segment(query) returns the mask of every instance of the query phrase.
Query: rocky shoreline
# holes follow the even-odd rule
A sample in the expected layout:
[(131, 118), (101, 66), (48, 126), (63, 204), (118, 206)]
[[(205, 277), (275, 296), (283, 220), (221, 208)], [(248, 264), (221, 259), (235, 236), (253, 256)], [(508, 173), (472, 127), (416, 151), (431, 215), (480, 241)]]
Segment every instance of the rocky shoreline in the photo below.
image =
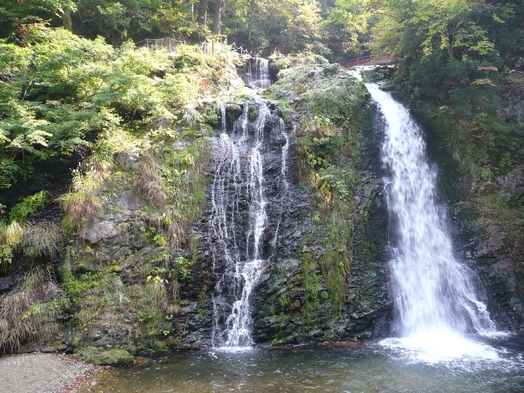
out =
[(0, 357), (0, 374), (1, 376), (0, 393), (9, 393), (13, 392), (22, 393), (71, 393), (76, 392), (82, 382), (100, 370), (100, 367), (89, 364), (79, 361), (68, 355), (32, 353), (31, 354), (13, 355)]

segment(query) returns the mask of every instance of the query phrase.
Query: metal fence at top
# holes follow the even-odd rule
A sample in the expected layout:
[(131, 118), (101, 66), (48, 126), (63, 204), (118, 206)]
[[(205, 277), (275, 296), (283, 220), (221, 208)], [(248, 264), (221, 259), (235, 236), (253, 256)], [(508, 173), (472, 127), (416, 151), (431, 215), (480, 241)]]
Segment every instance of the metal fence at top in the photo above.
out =
[[(187, 43), (185, 41), (177, 40), (170, 37), (165, 38), (151, 39), (147, 38), (135, 43), (137, 45), (135, 46), (146, 47), (151, 50), (160, 50), (164, 49), (170, 52), (176, 52), (178, 45)], [(237, 46), (236, 43), (228, 44), (224, 42), (214, 41), (205, 41), (198, 47), (204, 52), (210, 54), (214, 54), (221, 51), (226, 47), (227, 47), (243, 56), (252, 56), (252, 53), (241, 46)]]
[(147, 38), (141, 41), (134, 43), (138, 46), (143, 46), (151, 50), (159, 50), (164, 49), (170, 52), (175, 52), (178, 45), (186, 41), (182, 41), (176, 40), (170, 37), (165, 38), (151, 39)]

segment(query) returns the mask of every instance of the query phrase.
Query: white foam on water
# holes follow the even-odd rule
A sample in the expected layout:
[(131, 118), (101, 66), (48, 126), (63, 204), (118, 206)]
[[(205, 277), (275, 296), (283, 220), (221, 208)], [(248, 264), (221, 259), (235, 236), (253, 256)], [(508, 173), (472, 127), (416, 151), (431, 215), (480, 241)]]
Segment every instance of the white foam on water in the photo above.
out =
[(257, 348), (253, 346), (222, 346), (220, 347), (213, 347), (213, 350), (216, 351), (227, 353), (234, 353), (232, 354), (238, 353), (242, 353), (251, 352), (253, 351)]
[(379, 344), (384, 347), (393, 350), (402, 357), (427, 363), (447, 363), (455, 361), (476, 361), (480, 360), (495, 361), (500, 361), (499, 353), (492, 347), (488, 345), (474, 340), (453, 332), (430, 332), (399, 338), (389, 338), (381, 341)]

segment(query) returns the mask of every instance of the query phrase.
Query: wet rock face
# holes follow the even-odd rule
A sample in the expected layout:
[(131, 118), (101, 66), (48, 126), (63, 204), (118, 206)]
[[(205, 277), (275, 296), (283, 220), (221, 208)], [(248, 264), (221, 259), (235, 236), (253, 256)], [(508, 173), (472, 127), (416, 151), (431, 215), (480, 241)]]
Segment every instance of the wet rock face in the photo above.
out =
[[(266, 110), (258, 103), (233, 103), (226, 106), (220, 128), (228, 129), (231, 138), (242, 138), (242, 129), (232, 130), (246, 118), (245, 136), (252, 139), (257, 132), (263, 169), (266, 223), (260, 242), (260, 257), (268, 262), (254, 288), (250, 298), (251, 337), (255, 343), (296, 343), (312, 341), (356, 340), (385, 336), (390, 330), (391, 300), (388, 293), (388, 280), (385, 230), (388, 220), (379, 163), (377, 136), (373, 130), (366, 130), (360, 144), (363, 159), (359, 164), (351, 159), (339, 159), (341, 168), (357, 172), (352, 183), (352, 194), (346, 205), (345, 219), (351, 227), (350, 238), (340, 244), (329, 241), (329, 220), (335, 219), (332, 211), (325, 211), (319, 207), (318, 190), (299, 180), (298, 139), (291, 124), (283, 125), (273, 102), (267, 101), (265, 105), (269, 111), (261, 128), (257, 121)], [(228, 261), (216, 253), (228, 240), (213, 232), (213, 183), (212, 179), (206, 193), (206, 205), (202, 218), (194, 225), (186, 243), (185, 257), (192, 259), (190, 273), (179, 281), (177, 288), (166, 288), (174, 293), (178, 309), (167, 312), (161, 332), (170, 348), (192, 349), (210, 347), (217, 344), (213, 331), (225, 321), (236, 299), (234, 289), (218, 289)], [(116, 209), (106, 211), (103, 218), (89, 223), (80, 234), (81, 239), (96, 251), (89, 259), (87, 269), (94, 270), (97, 265), (129, 255), (118, 273), (124, 285), (144, 285), (145, 278), (137, 273), (162, 251), (162, 247), (153, 248), (137, 235), (146, 224), (137, 216), (145, 202), (131, 193), (123, 193), (110, 202)], [(235, 241), (236, 258), (243, 260), (253, 257), (250, 245), (249, 182), (241, 175), (225, 187), (223, 198), (232, 201), (225, 210), (226, 215), (238, 215), (238, 219), (227, 237)], [(138, 353), (144, 339), (136, 314), (145, 310), (132, 310), (130, 314), (113, 321), (113, 327), (102, 321), (93, 325), (85, 339), (87, 343), (101, 347), (115, 346)], [(342, 263), (336, 259), (339, 252), (351, 257), (337, 285), (345, 289), (335, 309), (332, 302), (333, 284), (339, 279), (326, 273), (324, 262), (335, 254), (332, 264)], [(209, 169), (210, 176), (216, 180), (221, 157), (215, 151), (215, 162)], [(124, 157), (120, 160), (132, 168), (136, 163), (134, 157)], [(249, 171), (249, 163), (240, 161), (240, 171)], [(222, 130), (218, 129), (215, 138), (217, 144)], [(346, 132), (357, 133), (354, 128)], [(134, 267), (130, 270), (127, 261)]]
[[(360, 149), (364, 159), (359, 163), (340, 157), (332, 158), (341, 165), (338, 170), (358, 171), (352, 184), (352, 196), (345, 204), (344, 220), (348, 220), (350, 239), (335, 236), (342, 244), (333, 244), (333, 229), (328, 227), (336, 215), (330, 207), (327, 212), (320, 209), (318, 190), (299, 180), (299, 168), (296, 143), (301, 137), (293, 134), (289, 141), (285, 172), (287, 184), (284, 198), (282, 191), (282, 150), (285, 145), (282, 133), (274, 131), (280, 120), (276, 117), (269, 117), (263, 131), (263, 153), (267, 224), (263, 234), (261, 255), (269, 262), (257, 282), (251, 297), (252, 339), (258, 343), (296, 343), (312, 341), (355, 340), (386, 336), (390, 331), (391, 300), (389, 296), (386, 247), (386, 230), (388, 219), (380, 172), (379, 143), (381, 136), (371, 129), (358, 136), (357, 125), (346, 132), (361, 140)], [(213, 251), (225, 240), (210, 233), (212, 205), (209, 201), (203, 218), (195, 228), (194, 236), (201, 240), (198, 258), (204, 269), (210, 271), (213, 265), (216, 272), (205, 282), (208, 296), (205, 301), (191, 303), (176, 320), (182, 347), (190, 348), (210, 345), (214, 314), (213, 309), (231, 311), (232, 293), (223, 292), (217, 297), (216, 290), (226, 262)], [(229, 129), (243, 116), (250, 122), (256, 122), (260, 109), (255, 106), (246, 111), (243, 104), (229, 104), (223, 110), (222, 125)], [(236, 239), (239, 258), (245, 258), (248, 218), (237, 222), (229, 237)], [(337, 257), (337, 252), (350, 256), (350, 262), (337, 278)], [(248, 199), (242, 197), (234, 203), (234, 209), (225, 209), (230, 216), (235, 208), (245, 213), (248, 206)], [(337, 68), (343, 89), (356, 94), (350, 79)], [(239, 181), (235, 187), (228, 187), (226, 199), (234, 199), (246, 185)], [(363, 115), (362, 108), (351, 108), (348, 112), (354, 111), (355, 122), (373, 114), (374, 108), (367, 105), (370, 115)], [(303, 98), (292, 103), (301, 116), (307, 116)], [(194, 297), (195, 289), (205, 287), (202, 280), (192, 278)], [(333, 291), (343, 287), (342, 299), (333, 302)], [(316, 70), (321, 74), (333, 78), (332, 74)], [(208, 202), (212, 192), (208, 189)]]
[(314, 309), (308, 310), (308, 295), (304, 286), (304, 263), (299, 259), (305, 248), (319, 259), (328, 251), (323, 243), (313, 241), (304, 246), (304, 238), (314, 239), (320, 237), (319, 229), (308, 217), (313, 205), (305, 192), (295, 187), (294, 202), (290, 206), (279, 243), (278, 256), (268, 269), (267, 273), (259, 283), (254, 300), (254, 337), (256, 342), (293, 343), (316, 341), (354, 340), (385, 336), (390, 330), (390, 322), (391, 302), (387, 288), (388, 277), (385, 251), (385, 233), (383, 229), (387, 223), (387, 215), (382, 190), (382, 180), (370, 172), (362, 172), (363, 180), (358, 193), (358, 211), (364, 213), (357, 220), (354, 236), (354, 255), (351, 271), (347, 277), (347, 291), (346, 298), (340, 310), (334, 315), (324, 293), (329, 293), (324, 283), (318, 285), (319, 303)]
[(278, 256), (268, 272), (266, 281), (260, 283), (257, 293), (257, 304), (254, 315), (256, 340), (261, 342), (294, 343), (313, 341), (357, 340), (387, 336), (390, 332), (392, 304), (388, 288), (389, 279), (386, 230), (388, 223), (388, 216), (381, 177), (377, 173), (380, 169), (377, 146), (372, 139), (381, 138), (370, 131), (363, 139), (362, 147), (366, 150), (366, 159), (362, 162), (354, 195), (355, 205), (352, 209), (352, 224), (354, 228), (352, 238), (352, 262), (345, 280), (346, 289), (344, 301), (338, 310), (333, 310), (329, 301), (330, 285), (322, 280), (318, 283), (317, 304), (311, 308), (307, 286), (309, 273), (322, 274), (322, 267), (317, 266), (315, 272), (307, 271), (306, 256), (311, 255), (314, 261), (322, 260), (331, 251), (325, 237), (325, 228), (310, 220), (317, 212), (311, 190), (295, 187), (295, 201), (290, 204), (289, 219), (287, 226), (282, 232)]
[[(325, 243), (325, 228), (312, 221), (313, 212), (318, 214), (312, 190), (299, 184), (296, 162), (296, 148), (291, 138), (286, 161), (287, 190), (284, 197), (282, 182), (282, 148), (285, 143), (280, 133), (274, 132), (279, 118), (269, 118), (264, 130), (264, 146), (263, 151), (267, 225), (263, 235), (262, 255), (269, 263), (256, 284), (251, 300), (252, 338), (256, 343), (295, 343), (313, 341), (360, 339), (384, 336), (389, 332), (391, 305), (387, 285), (388, 280), (385, 229), (388, 220), (381, 179), (372, 169), (377, 169), (378, 152), (366, 142), (369, 157), (358, 176), (360, 181), (356, 191), (353, 242), (353, 261), (346, 279), (347, 293), (341, 309), (333, 312), (326, 296), (328, 289), (323, 282), (318, 283), (318, 306), (309, 310), (308, 290), (304, 287), (306, 268), (303, 255), (314, 255), (318, 260), (330, 251)], [(200, 265), (181, 289), (181, 298), (192, 299), (206, 286), (207, 299), (199, 302), (194, 301), (182, 308), (183, 314), (174, 318), (174, 325), (181, 342), (181, 348), (195, 348), (212, 346), (211, 333), (213, 322), (213, 308), (230, 311), (233, 298), (226, 293), (216, 297), (214, 306), (211, 297), (215, 290), (219, 276), (223, 271), (225, 261), (213, 254), (213, 249), (220, 240), (210, 232), (212, 203), (208, 202), (203, 218), (194, 228), (193, 236), (200, 240), (198, 259)], [(247, 217), (245, 222), (240, 221), (231, 236), (236, 238), (238, 250), (246, 250)], [(215, 263), (215, 273), (207, 275), (204, 281), (198, 271), (204, 270), (209, 273)], [(241, 198), (236, 205), (239, 209), (247, 209), (247, 201)], [(240, 185), (230, 188), (228, 198), (233, 198)], [(242, 109), (232, 111), (228, 109), (225, 113), (241, 115)], [(369, 138), (377, 138), (369, 132)], [(207, 200), (211, 200), (210, 189)], [(228, 118), (227, 124), (233, 124)]]
[[(246, 276), (237, 273), (248, 262), (263, 260), (262, 264), (272, 264), (276, 256), (276, 241), (281, 235), (282, 229), (294, 224), (288, 219), (290, 210), (297, 209), (298, 206), (289, 207), (292, 202), (287, 186), (293, 162), (291, 140), (281, 119), (273, 113), (274, 107), (272, 102), (258, 102), (228, 105), (223, 111), (223, 129), (218, 131), (215, 140), (215, 163), (212, 172), (214, 178), (207, 192), (207, 203), (202, 220), (196, 227), (194, 236), (200, 239), (199, 259), (209, 274), (207, 282), (206, 318), (198, 318), (192, 311), (187, 310), (192, 328), (181, 332), (183, 346), (209, 345), (212, 333), (217, 346), (227, 341), (226, 326), (235, 303), (241, 299)], [(264, 228), (258, 241), (257, 236), (258, 224)]]
[[(217, 243), (224, 242), (215, 232), (213, 225), (218, 225), (218, 222), (212, 222), (213, 204), (224, 202), (228, 222), (219, 225), (227, 225), (234, 220), (234, 227), (229, 228), (231, 238), (236, 239), (229, 246), (238, 250), (240, 259), (245, 260), (253, 257), (253, 251), (248, 244), (252, 239), (250, 224), (250, 209), (254, 184), (249, 181), (262, 181), (263, 195), (267, 217), (259, 254), (262, 259), (272, 258), (273, 248), (271, 243), (282, 220), (279, 212), (287, 210), (288, 198), (283, 197), (285, 192), (283, 183), (285, 175), (281, 172), (289, 172), (293, 160), (287, 156), (284, 170), (282, 152), (288, 142), (284, 134), (288, 132), (278, 116), (274, 114), (274, 106), (271, 102), (259, 103), (234, 104), (226, 106), (226, 123), (228, 131), (219, 131), (229, 135), (227, 140), (237, 143), (233, 152), (222, 149), (217, 135), (216, 163), (212, 173), (216, 182), (223, 182), (222, 186), (212, 186), (208, 191), (208, 204), (204, 214), (204, 220), (207, 224), (205, 241), (212, 250)], [(261, 180), (253, 178), (251, 165), (254, 165), (248, 152), (255, 148), (259, 151), (262, 169)], [(222, 155), (238, 155), (238, 161), (234, 158), (222, 161)], [(224, 195), (215, 195), (216, 201), (213, 201), (212, 193), (220, 193)], [(215, 258), (221, 259), (219, 253), (215, 253)], [(224, 178), (217, 180), (217, 175)], [(228, 175), (234, 178), (227, 179)]]
[(146, 224), (142, 222), (140, 208), (147, 206), (144, 200), (129, 191), (127, 191), (117, 196), (111, 196), (106, 202), (111, 208), (105, 209), (104, 215), (91, 220), (79, 231), (79, 238), (96, 251), (94, 255), (86, 260), (93, 266), (88, 266), (89, 270), (95, 271), (98, 264), (112, 260), (116, 260), (141, 250), (146, 249), (148, 245), (146, 241), (137, 235)]
[(490, 193), (477, 198), (460, 202), (453, 208), (453, 216), (457, 231), (457, 243), (462, 245), (460, 251), (466, 261), (478, 271), (482, 285), (485, 291), (487, 304), (492, 318), (497, 324), (499, 328), (512, 330), (521, 329), (524, 324), (524, 251), (522, 244), (522, 234), (518, 218), (518, 212), (488, 201), (503, 198), (518, 201), (524, 193), (524, 172), (521, 167), (517, 167), (506, 175), (497, 178)]
[(16, 281), (14, 277), (2, 277), (4, 278), (0, 278), (0, 293), (8, 291), (12, 289), (16, 283)]

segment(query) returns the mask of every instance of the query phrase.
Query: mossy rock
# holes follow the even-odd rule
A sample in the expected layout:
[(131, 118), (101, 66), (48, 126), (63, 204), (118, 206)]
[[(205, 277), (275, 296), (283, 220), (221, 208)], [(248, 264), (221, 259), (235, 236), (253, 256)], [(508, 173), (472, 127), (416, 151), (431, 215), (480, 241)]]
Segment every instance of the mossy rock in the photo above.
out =
[(119, 348), (105, 349), (94, 347), (87, 347), (78, 354), (81, 359), (86, 362), (98, 365), (102, 365), (119, 366), (130, 364), (134, 361), (134, 356), (127, 351)]
[(226, 112), (226, 116), (228, 120), (228, 122), (232, 125), (234, 121), (238, 119), (242, 114), (243, 110), (241, 106), (235, 103), (233, 104), (227, 104)]

